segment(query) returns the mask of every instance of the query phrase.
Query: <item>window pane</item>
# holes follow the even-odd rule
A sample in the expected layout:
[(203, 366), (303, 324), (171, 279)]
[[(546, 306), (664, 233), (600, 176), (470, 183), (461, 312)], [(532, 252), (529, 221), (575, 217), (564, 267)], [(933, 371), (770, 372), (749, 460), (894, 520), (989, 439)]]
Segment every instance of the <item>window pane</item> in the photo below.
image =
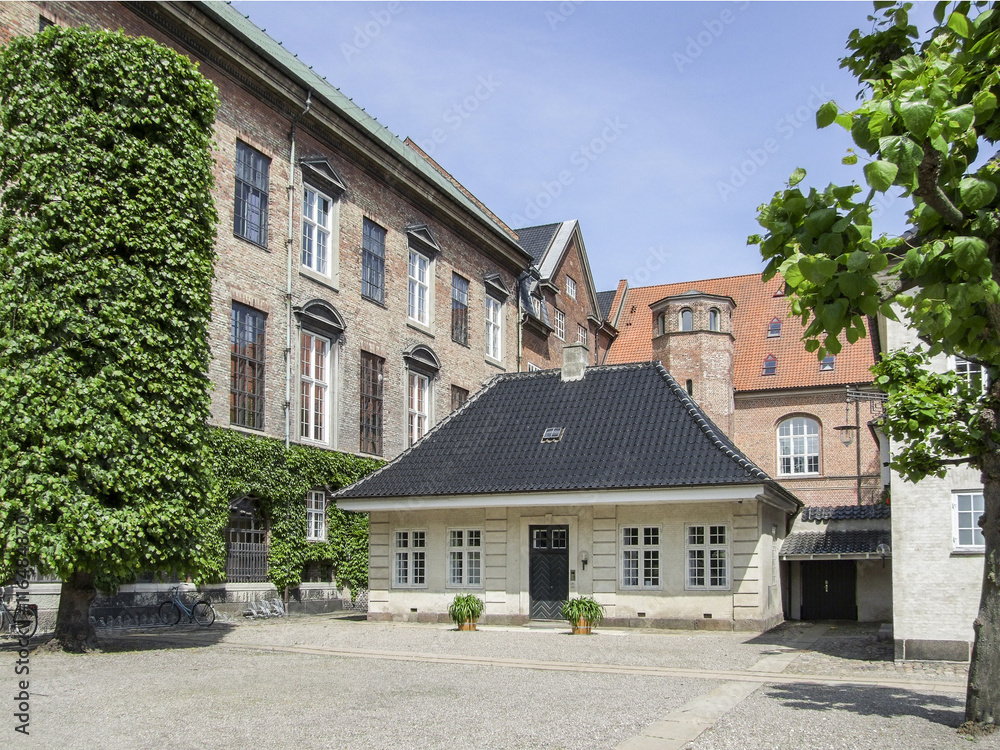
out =
[(469, 551), (467, 554), (467, 584), (473, 586), (477, 586), (481, 584), (481, 553), (478, 551)]
[(705, 586), (704, 565), (704, 550), (688, 550), (688, 582), (689, 586)]
[(461, 585), (463, 582), (463, 553), (459, 551), (454, 551), (449, 553), (449, 581), (451, 585)]
[(628, 546), (634, 546), (638, 545), (638, 527), (626, 527), (622, 529), (623, 535), (623, 545)]
[(710, 526), (710, 544), (716, 545), (717, 544), (726, 544), (726, 526)]
[(472, 547), (481, 547), (481, 532), (478, 530), (469, 530), (467, 536), (467, 546)]
[(454, 547), (463, 547), (463, 532), (460, 530), (451, 530), (449, 533), (449, 546)]
[(723, 587), (728, 585), (727, 578), (727, 554), (726, 550), (710, 550), (710, 586), (716, 586)]
[(412, 551), (413, 567), (412, 583), (415, 585), (421, 585), (425, 583), (425, 552)]
[(705, 542), (705, 526), (689, 526), (688, 540), (688, 544), (695, 545), (703, 545)]
[(622, 552), (623, 568), (623, 586), (639, 586), (638, 567), (638, 550), (626, 550)]
[(552, 538), (551, 547), (553, 549), (567, 549), (567, 531), (564, 529), (553, 529), (551, 537)]
[(648, 586), (659, 586), (659, 552), (655, 550), (646, 550), (644, 553), (644, 578), (643, 585)]
[(398, 552), (396, 555), (396, 582), (399, 584), (405, 584), (409, 582), (408, 565), (408, 553), (402, 552)]
[(412, 533), (412, 543), (413, 547), (417, 548), (421, 548), (425, 547), (425, 532), (421, 531), (416, 531)]
[(647, 545), (655, 546), (659, 544), (659, 529), (655, 527), (646, 527), (644, 530), (644, 544)]

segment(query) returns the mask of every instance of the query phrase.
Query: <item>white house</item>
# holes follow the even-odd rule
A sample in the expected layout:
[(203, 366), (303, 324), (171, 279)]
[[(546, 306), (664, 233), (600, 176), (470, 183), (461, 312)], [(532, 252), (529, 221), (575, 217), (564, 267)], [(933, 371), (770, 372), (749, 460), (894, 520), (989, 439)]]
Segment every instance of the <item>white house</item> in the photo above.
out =
[(341, 509), (370, 512), (369, 619), (447, 621), (447, 608), (455, 593), (475, 592), (487, 602), (483, 622), (512, 623), (558, 618), (560, 601), (572, 595), (593, 595), (606, 606), (608, 624), (751, 630), (767, 630), (783, 620), (778, 553), (791, 519), (802, 503), (745, 457), (657, 362), (586, 368), (587, 347), (569, 345), (562, 369), (499, 375), (424, 438), (385, 467), (334, 496)]

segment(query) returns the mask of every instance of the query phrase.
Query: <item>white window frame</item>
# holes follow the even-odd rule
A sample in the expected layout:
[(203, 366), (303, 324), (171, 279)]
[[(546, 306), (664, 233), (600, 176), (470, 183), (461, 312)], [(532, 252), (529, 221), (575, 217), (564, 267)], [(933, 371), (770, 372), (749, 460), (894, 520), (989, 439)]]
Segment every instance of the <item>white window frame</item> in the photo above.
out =
[(326, 492), (319, 490), (313, 490), (306, 493), (306, 541), (327, 541), (327, 503)]
[(574, 279), (568, 275), (566, 277), (566, 294), (571, 298), (575, 300), (577, 299), (577, 285), (575, 279)]
[[(426, 539), (427, 533), (425, 529), (398, 529), (393, 531), (393, 545), (392, 574), (393, 588), (427, 588), (427, 561), (426, 556), (427, 544)], [(420, 581), (415, 581), (416, 574), (415, 566), (418, 561), (423, 574)], [(405, 570), (405, 579), (399, 574)]]
[(429, 428), (431, 416), (430, 412), (431, 392), (429, 377), (413, 371), (407, 371), (407, 409), (408, 413), (407, 430), (408, 440), (406, 445), (411, 446), (427, 433)]
[(578, 324), (578, 335), (577, 342), (589, 346), (589, 330), (585, 326)]
[(486, 356), (498, 361), (502, 360), (503, 338), (503, 303), (488, 293), (485, 298), (486, 314)]
[[(336, 280), (339, 253), (338, 229), (339, 223), (339, 203), (326, 194), (305, 183), (303, 187), (301, 245), (300, 260), (302, 268), (331, 280)], [(321, 244), (319, 240), (325, 235), (325, 257), (321, 264), (318, 249)], [(321, 221), (317, 211), (322, 202), (326, 202), (327, 206), (325, 221)], [(312, 244), (312, 249), (307, 260), (307, 238)]]
[[(300, 335), (300, 365), (299, 388), (300, 397), (299, 412), (299, 436), (302, 441), (326, 445), (330, 443), (332, 377), (332, 367), (333, 361), (331, 340), (307, 330), (301, 330)], [(316, 437), (316, 403), (318, 394), (322, 394), (320, 417), (320, 436)], [(324, 350), (321, 357), (316, 356), (317, 342), (322, 342)], [(311, 340), (308, 355), (306, 348), (306, 338)], [(322, 367), (316, 367), (321, 360)]]
[[(818, 421), (808, 416), (791, 416), (781, 420), (776, 431), (777, 449), (776, 453), (778, 474), (783, 477), (804, 476), (816, 476), (821, 474), (821, 467), (820, 425)], [(809, 450), (810, 426), (815, 428), (815, 441), (816, 449), (814, 453)], [(795, 471), (795, 458), (802, 458), (803, 471)], [(794, 429), (800, 423), (805, 427), (805, 431), (800, 435), (795, 434)], [(803, 441), (804, 449), (800, 451), (796, 451), (796, 441), (800, 437)], [(815, 456), (815, 470), (809, 470), (810, 459)], [(789, 435), (782, 435), (782, 430), (787, 423), (789, 427)], [(790, 469), (786, 470), (783, 463), (787, 457)], [(785, 443), (788, 447), (788, 453), (783, 452)]]
[(535, 372), (543, 370), (540, 366), (534, 363), (528, 362), (526, 368), (527, 372)]
[(431, 292), (432, 262), (430, 258), (410, 247), (408, 265), (408, 319), (426, 327), (430, 325)]
[[(953, 550), (964, 552), (985, 552), (985, 543), (978, 522), (984, 511), (985, 507), (983, 490), (967, 490), (952, 492)], [(962, 531), (967, 529), (972, 532), (972, 544), (962, 542)], [(961, 509), (962, 497), (970, 499), (971, 507), (968, 511)], [(976, 511), (976, 497), (979, 501), (978, 504), (982, 507), (983, 511)], [(966, 520), (970, 520), (972, 525), (961, 525)], [(977, 537), (983, 540), (981, 544), (976, 541)]]
[[(480, 528), (449, 528), (447, 532), (448, 536), (448, 550), (446, 574), (446, 587), (451, 588), (483, 588), (484, 574), (484, 531)], [(477, 572), (476, 576), (470, 575), (474, 567)], [(456, 562), (458, 574), (456, 578)]]
[(554, 315), (553, 318), (555, 336), (559, 339), (565, 341), (565, 313), (561, 310), (553, 306)]
[(980, 382), (981, 392), (985, 394), (988, 389), (988, 380), (987, 373), (983, 367), (977, 363), (970, 361), (958, 356), (949, 356), (948, 361), (949, 368), (966, 381), (971, 389), (973, 386), (973, 376), (978, 375)]
[[(732, 557), (730, 549), (731, 533), (728, 524), (698, 523), (685, 525), (685, 590), (730, 590), (732, 582)], [(722, 572), (726, 575), (724, 583), (712, 583), (713, 566), (712, 561), (720, 553), (723, 558)], [(701, 553), (701, 583), (692, 580), (692, 553)], [(725, 540), (723, 543), (717, 542), (719, 529), (721, 529)], [(700, 537), (692, 537), (692, 531), (700, 528)]]
[(532, 309), (534, 316), (540, 320), (544, 319), (543, 318), (542, 313), (542, 306), (543, 302), (540, 298), (532, 296), (531, 299)]
[[(662, 527), (654, 524), (630, 524), (619, 527), (618, 537), (620, 541), (619, 570), (619, 585), (622, 590), (661, 590), (663, 586), (663, 554), (662, 550), (663, 536)], [(635, 583), (630, 583), (626, 578), (627, 564), (633, 553), (635, 562)], [(655, 554), (656, 576), (655, 583), (650, 582), (650, 563), (653, 559)]]

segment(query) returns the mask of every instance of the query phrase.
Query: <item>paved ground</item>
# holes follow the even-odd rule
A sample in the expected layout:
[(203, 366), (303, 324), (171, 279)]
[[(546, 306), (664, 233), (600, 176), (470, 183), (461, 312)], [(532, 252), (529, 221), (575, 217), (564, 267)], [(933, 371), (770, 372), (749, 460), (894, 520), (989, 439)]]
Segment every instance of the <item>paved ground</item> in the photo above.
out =
[[(13, 732), (10, 704), (1, 708), (0, 747), (133, 749), (154, 747), (431, 749), (438, 748), (665, 750), (724, 748), (967, 748), (1000, 749), (1000, 734), (971, 741), (957, 734), (964, 698), (964, 669), (951, 667), (897, 668), (872, 627), (789, 625), (761, 636), (747, 634), (601, 630), (592, 638), (572, 637), (562, 628), (487, 628), (475, 633), (459, 633), (446, 626), (373, 623), (317, 616), (200, 630), (184, 626), (119, 637), (103, 653), (80, 656), (40, 652), (31, 655), (30, 738)], [(0, 695), (12, 694), (15, 651), (0, 648)]]

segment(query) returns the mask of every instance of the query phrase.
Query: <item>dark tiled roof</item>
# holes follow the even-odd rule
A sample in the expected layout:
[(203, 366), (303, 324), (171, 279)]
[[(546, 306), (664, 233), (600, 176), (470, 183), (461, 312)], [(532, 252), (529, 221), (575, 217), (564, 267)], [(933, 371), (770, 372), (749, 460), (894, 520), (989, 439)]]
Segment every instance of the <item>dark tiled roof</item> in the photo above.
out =
[(812, 532), (793, 532), (783, 542), (780, 553), (781, 556), (797, 555), (875, 554), (880, 543), (891, 545), (891, 532), (887, 530), (866, 530), (862, 531)]
[(603, 321), (608, 321), (613, 302), (616, 294), (616, 290), (597, 292), (597, 303), (600, 311), (601, 317)]
[(514, 230), (518, 236), (518, 241), (521, 246), (533, 259), (535, 265), (539, 266), (547, 250), (560, 227), (562, 223), (555, 223), (524, 228)]
[(891, 517), (889, 504), (876, 504), (874, 505), (849, 505), (822, 507), (818, 506), (804, 508), (801, 515), (802, 521), (821, 521), (859, 519), (863, 520), (874, 519), (887, 519)]
[[(342, 498), (431, 496), (600, 489), (654, 488), (771, 483), (770, 478), (750, 461), (712, 423), (658, 363), (590, 367), (582, 380), (563, 382), (560, 370), (499, 375), (410, 449), (382, 469), (338, 494)], [(564, 428), (557, 442), (541, 442), (545, 429)]]

